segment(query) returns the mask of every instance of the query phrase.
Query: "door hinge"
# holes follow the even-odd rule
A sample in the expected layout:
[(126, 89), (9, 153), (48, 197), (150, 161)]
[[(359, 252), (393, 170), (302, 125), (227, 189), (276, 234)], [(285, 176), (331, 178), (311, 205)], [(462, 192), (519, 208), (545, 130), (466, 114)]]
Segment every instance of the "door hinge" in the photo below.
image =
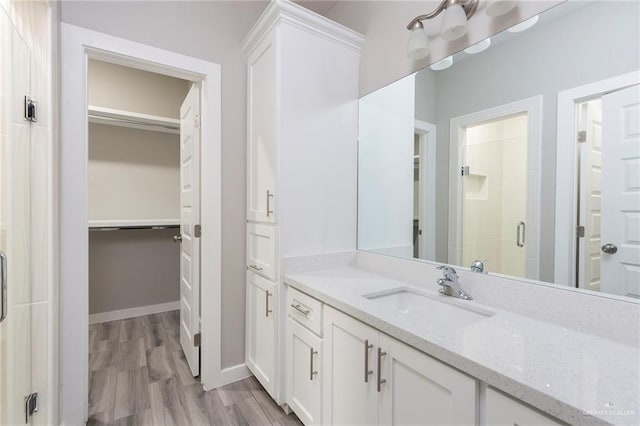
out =
[(194, 226), (194, 237), (199, 238), (201, 237), (201, 224), (200, 226), (199, 224)]
[(200, 347), (201, 345), (201, 333), (198, 333), (194, 334), (194, 347)]
[(25, 95), (24, 100), (24, 120), (31, 122), (38, 122), (37, 107), (37, 102), (30, 97)]
[(196, 128), (200, 128), (201, 124), (200, 114), (195, 114), (194, 123), (194, 127)]
[(468, 166), (462, 166), (461, 169), (461, 176), (468, 176), (470, 173), (470, 167)]
[(34, 414), (38, 412), (38, 393), (31, 393), (25, 397), (25, 423), (29, 423), (29, 417), (33, 416)]
[(577, 226), (577, 237), (579, 238), (583, 238), (585, 235), (585, 227), (583, 226)]
[(578, 133), (578, 137), (577, 139), (579, 143), (583, 143), (586, 142), (587, 139), (587, 135), (586, 131), (579, 131)]

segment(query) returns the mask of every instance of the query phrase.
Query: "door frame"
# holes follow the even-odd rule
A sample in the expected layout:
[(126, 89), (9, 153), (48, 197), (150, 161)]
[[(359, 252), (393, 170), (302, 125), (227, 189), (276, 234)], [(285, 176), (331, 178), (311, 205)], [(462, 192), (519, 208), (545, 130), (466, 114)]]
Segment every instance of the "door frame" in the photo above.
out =
[[(538, 280), (541, 254), (539, 245), (540, 237), (540, 223), (541, 157), (542, 115), (543, 97), (539, 95), (450, 119), (450, 138), (449, 185), (450, 190), (449, 203), (449, 236), (448, 259), (449, 263), (461, 265), (462, 231), (462, 181), (459, 177), (459, 166), (466, 135), (464, 128), (472, 124), (484, 122), (507, 116), (526, 112), (528, 117), (527, 136), (527, 161), (528, 165), (527, 188), (527, 242), (526, 279)], [(455, 193), (451, 194), (451, 189), (455, 189)]]
[[(419, 135), (420, 152), (419, 165), (419, 174), (420, 178), (419, 187), (420, 198), (419, 213), (419, 220), (421, 227), (426, 229), (426, 233), (419, 235), (419, 251), (421, 258), (432, 261), (436, 261), (436, 220), (435, 216), (436, 212), (436, 153), (437, 129), (434, 124), (416, 119), (414, 126), (414, 132)], [(427, 176), (427, 184), (424, 183), (423, 176)]]
[(223, 371), (221, 363), (221, 90), (221, 66), (217, 64), (63, 23), (60, 25), (61, 37), (61, 80), (60, 223), (60, 314), (59, 323), (60, 353), (60, 421), (64, 424), (82, 424), (88, 418), (88, 244), (87, 171), (88, 167), (87, 62), (91, 58), (200, 83), (201, 97), (201, 161), (208, 165), (201, 170), (201, 194), (207, 194), (201, 201), (203, 237), (201, 241), (201, 257), (208, 260), (201, 265), (201, 300), (208, 301), (201, 313), (202, 352), (201, 381), (205, 389), (211, 389), (246, 375), (244, 370), (233, 367)]
[(607, 93), (635, 85), (640, 84), (640, 71), (635, 71), (558, 92), (557, 102), (558, 108), (557, 117), (556, 172), (554, 276), (554, 283), (571, 287), (575, 287), (576, 277), (576, 257), (577, 241), (576, 236), (578, 201), (578, 180), (576, 175), (578, 158), (577, 141), (578, 124), (577, 105), (592, 98), (602, 96)]

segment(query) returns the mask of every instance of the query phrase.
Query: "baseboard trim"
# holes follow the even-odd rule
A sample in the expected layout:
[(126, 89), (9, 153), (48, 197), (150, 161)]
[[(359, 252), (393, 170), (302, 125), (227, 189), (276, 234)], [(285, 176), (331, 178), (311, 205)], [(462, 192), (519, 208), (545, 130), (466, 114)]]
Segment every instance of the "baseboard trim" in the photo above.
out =
[(125, 309), (93, 314), (89, 315), (89, 325), (94, 324), (112, 321), (125, 319), (159, 313), (180, 309), (180, 302), (178, 301), (165, 303)]
[(210, 384), (202, 383), (206, 391), (212, 390), (220, 387), (243, 379), (251, 376), (252, 374), (246, 365), (247, 364), (239, 364), (234, 366), (226, 368), (221, 370), (217, 376), (215, 382)]

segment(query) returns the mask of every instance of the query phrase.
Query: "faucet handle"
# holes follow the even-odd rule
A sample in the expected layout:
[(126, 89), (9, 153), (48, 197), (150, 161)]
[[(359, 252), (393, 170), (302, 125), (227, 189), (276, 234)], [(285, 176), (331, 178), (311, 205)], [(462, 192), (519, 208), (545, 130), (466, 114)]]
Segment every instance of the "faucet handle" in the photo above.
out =
[(442, 270), (443, 270), (443, 274), (445, 278), (450, 279), (456, 277), (457, 277), (457, 273), (455, 269), (450, 266), (446, 265), (442, 265), (437, 267), (437, 269)]

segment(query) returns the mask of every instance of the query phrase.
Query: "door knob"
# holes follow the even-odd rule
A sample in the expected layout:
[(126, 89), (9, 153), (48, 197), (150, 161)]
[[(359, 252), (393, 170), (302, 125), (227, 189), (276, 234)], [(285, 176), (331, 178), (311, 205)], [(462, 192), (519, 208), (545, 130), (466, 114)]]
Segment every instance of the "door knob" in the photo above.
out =
[(601, 248), (602, 252), (609, 254), (615, 254), (617, 251), (618, 250), (616, 245), (611, 243), (606, 243), (608, 244), (604, 244)]
[(178, 235), (174, 235), (172, 238), (174, 242), (181, 243), (182, 241), (182, 235), (180, 234)]

